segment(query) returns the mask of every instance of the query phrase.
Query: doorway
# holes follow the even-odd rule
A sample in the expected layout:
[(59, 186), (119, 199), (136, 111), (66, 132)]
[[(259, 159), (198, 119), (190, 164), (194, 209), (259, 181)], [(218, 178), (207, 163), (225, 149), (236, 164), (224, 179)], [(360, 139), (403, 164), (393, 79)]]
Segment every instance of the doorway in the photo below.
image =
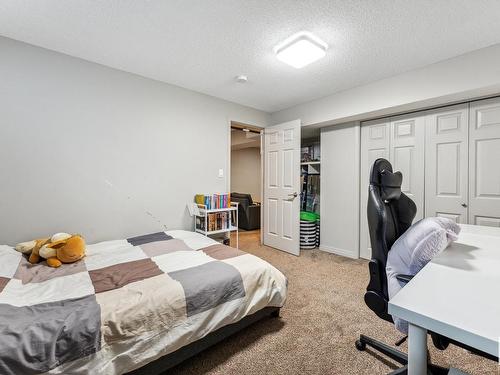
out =
[(318, 248), (320, 243), (320, 183), (321, 167), (320, 128), (304, 127), (301, 134), (301, 168), (300, 221), (300, 248), (303, 250), (310, 250)]
[(231, 122), (230, 139), (230, 147), (229, 190), (232, 202), (238, 202), (238, 223), (240, 243), (249, 247), (263, 244), (298, 256), (301, 249), (315, 249), (319, 244), (320, 132), (317, 128), (309, 128), (302, 133), (300, 119), (287, 122), (263, 128), (235, 122)]
[(260, 245), (261, 236), (262, 214), (261, 210), (262, 194), (262, 169), (261, 136), (262, 128), (256, 126), (235, 122), (231, 122), (230, 141), (230, 179), (229, 179), (231, 198), (231, 202), (238, 202), (238, 223), (239, 239), (243, 246), (247, 246)]

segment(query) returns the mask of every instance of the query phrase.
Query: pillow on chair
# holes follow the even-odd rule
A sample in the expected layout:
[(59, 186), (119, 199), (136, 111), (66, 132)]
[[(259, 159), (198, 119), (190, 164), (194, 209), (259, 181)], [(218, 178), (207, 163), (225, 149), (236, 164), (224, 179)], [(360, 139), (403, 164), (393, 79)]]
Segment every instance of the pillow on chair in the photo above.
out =
[[(414, 224), (395, 241), (388, 254), (386, 268), (389, 298), (392, 298), (406, 284), (395, 277), (398, 275), (414, 275), (420, 271), (432, 258), (444, 250), (449, 244), (457, 239), (460, 231), (460, 226), (450, 219), (439, 217), (434, 217), (423, 219)], [(402, 332), (407, 334), (407, 322), (394, 318), (396, 328)]]
[[(452, 242), (457, 240), (460, 229), (459, 225), (451, 219), (437, 217), (435, 218), (427, 218), (441, 226), (442, 230), (437, 230), (428, 234), (416, 247), (411, 257), (410, 268), (410, 274), (414, 275), (420, 271), (432, 258), (444, 250)], [(427, 220), (426, 218), (421, 221)]]

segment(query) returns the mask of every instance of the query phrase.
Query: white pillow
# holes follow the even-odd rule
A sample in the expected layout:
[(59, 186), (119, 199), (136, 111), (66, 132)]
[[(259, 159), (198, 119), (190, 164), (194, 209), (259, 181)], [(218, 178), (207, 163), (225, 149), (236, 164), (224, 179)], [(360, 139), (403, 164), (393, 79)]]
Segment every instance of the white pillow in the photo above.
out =
[[(444, 250), (451, 242), (456, 240), (460, 231), (460, 227), (453, 220), (440, 217), (423, 218), (414, 224), (394, 242), (390, 250), (387, 259), (386, 270), (388, 282), (388, 291), (390, 300), (406, 283), (397, 280), (396, 276), (400, 274), (407, 275), (414, 275), (418, 272), (435, 256)], [(402, 332), (407, 334), (407, 323), (398, 318), (394, 318), (396, 328)]]
[[(415, 248), (411, 257), (410, 268), (410, 274), (414, 275), (420, 271), (432, 258), (441, 252), (450, 245), (450, 243), (457, 240), (461, 229), (457, 223), (450, 219), (439, 217), (428, 218), (441, 226), (442, 229), (428, 234), (425, 238), (421, 240)], [(426, 218), (420, 221), (428, 220)]]

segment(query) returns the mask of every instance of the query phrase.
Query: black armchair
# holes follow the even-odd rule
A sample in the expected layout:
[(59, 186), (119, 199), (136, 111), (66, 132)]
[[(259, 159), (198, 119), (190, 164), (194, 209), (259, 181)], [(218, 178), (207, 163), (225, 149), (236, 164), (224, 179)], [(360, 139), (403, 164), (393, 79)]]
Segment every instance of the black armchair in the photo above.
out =
[[(411, 225), (417, 211), (415, 203), (407, 196), (401, 192), (402, 174), (398, 172), (393, 173), (392, 166), (387, 160), (380, 158), (375, 161), (371, 169), (368, 199), (367, 213), (372, 253), (372, 258), (369, 263), (370, 280), (364, 298), (366, 305), (382, 319), (393, 323), (393, 319), (388, 313), (388, 290), (386, 270), (387, 257), (392, 245)], [(356, 349), (363, 351), (367, 345), (405, 366), (392, 374), (405, 374), (408, 361), (407, 355), (384, 343), (361, 334), (356, 343)], [(438, 334), (429, 331), (435, 347), (441, 350), (446, 349), (451, 342), (474, 353), (493, 360), (498, 360), (498, 358), (477, 350)], [(430, 374), (447, 374), (449, 370), (429, 363), (428, 368)], [(398, 279), (406, 283), (411, 281), (411, 276), (399, 274)], [(401, 343), (405, 340), (400, 340), (396, 345)]]
[(251, 230), (260, 229), (260, 211), (261, 207), (260, 204), (253, 202), (252, 198), (250, 194), (235, 193), (231, 193), (231, 201), (238, 202), (238, 224), (239, 228), (246, 230)]

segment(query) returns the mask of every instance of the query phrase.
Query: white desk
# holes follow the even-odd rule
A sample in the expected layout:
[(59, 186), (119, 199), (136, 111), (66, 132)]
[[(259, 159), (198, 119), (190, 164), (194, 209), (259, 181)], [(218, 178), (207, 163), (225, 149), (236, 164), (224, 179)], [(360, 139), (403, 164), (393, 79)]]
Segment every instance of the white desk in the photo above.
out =
[(495, 356), (499, 356), (500, 322), (500, 228), (461, 225), (462, 229), (458, 240), (431, 261), (395, 296), (390, 300), (388, 310), (390, 314), (402, 318), (410, 323), (408, 349), (409, 354), (408, 375), (426, 375), (427, 353), (427, 329)]

